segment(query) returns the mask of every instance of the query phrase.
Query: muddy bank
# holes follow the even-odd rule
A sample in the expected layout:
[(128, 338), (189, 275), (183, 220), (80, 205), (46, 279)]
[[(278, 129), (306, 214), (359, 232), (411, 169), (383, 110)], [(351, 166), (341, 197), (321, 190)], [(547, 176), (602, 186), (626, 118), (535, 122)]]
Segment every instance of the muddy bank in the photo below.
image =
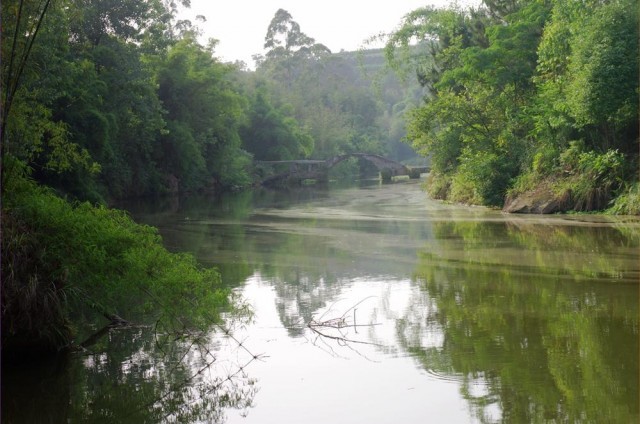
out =
[(509, 213), (548, 214), (568, 212), (592, 212), (603, 211), (610, 207), (614, 194), (615, 187), (611, 184), (591, 184), (586, 187), (583, 182), (574, 178), (567, 180), (557, 180), (543, 181), (536, 188), (512, 195), (507, 196), (502, 211)]
[(543, 185), (531, 191), (524, 192), (514, 196), (507, 196), (502, 211), (508, 213), (543, 214), (549, 214), (561, 212), (566, 212), (572, 209), (570, 203), (569, 197), (566, 192), (561, 196), (553, 192), (551, 188), (547, 185)]

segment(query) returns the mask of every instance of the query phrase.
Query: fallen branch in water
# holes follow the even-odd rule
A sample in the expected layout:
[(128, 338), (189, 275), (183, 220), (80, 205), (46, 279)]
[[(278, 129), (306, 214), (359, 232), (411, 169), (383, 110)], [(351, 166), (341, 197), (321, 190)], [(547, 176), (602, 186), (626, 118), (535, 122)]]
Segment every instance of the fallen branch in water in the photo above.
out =
[[(352, 328), (357, 335), (359, 327), (371, 327), (379, 325), (375, 323), (359, 325), (356, 320), (356, 316), (357, 306), (373, 296), (370, 296), (357, 303), (346, 311), (339, 317), (321, 320), (331, 309), (331, 308), (322, 315), (319, 320), (312, 319), (306, 326), (316, 335), (314, 343), (320, 338), (324, 340), (328, 339), (336, 341), (341, 346), (346, 346), (351, 343), (378, 346), (383, 346), (373, 342), (353, 339), (348, 336), (348, 330)], [(353, 310), (353, 323), (348, 322), (347, 316)]]
[(340, 345), (345, 345), (348, 343), (354, 343), (371, 345), (378, 346), (383, 346), (376, 343), (358, 340), (351, 339), (339, 330), (339, 335), (331, 335), (324, 332), (320, 329), (327, 328), (337, 329), (341, 330), (346, 328), (371, 327), (379, 324), (360, 325), (360, 326), (344, 324), (335, 325), (330, 322), (318, 322), (312, 321), (306, 326), (317, 335), (329, 339), (337, 340)]

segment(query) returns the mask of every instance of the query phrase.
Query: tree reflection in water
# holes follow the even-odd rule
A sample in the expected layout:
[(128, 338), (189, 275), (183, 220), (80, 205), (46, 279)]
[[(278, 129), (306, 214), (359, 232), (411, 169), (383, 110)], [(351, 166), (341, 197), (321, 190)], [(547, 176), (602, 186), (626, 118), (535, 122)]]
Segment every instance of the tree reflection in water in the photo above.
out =
[(12, 387), (12, 392), (2, 391), (2, 422), (36, 422), (40, 423), (81, 422), (153, 423), (158, 422), (224, 422), (226, 408), (246, 410), (250, 407), (257, 389), (256, 382), (245, 373), (246, 365), (259, 358), (245, 352), (245, 363), (219, 362), (218, 350), (240, 350), (238, 343), (228, 337), (222, 338), (215, 330), (177, 334), (147, 327), (111, 329), (87, 353), (67, 355), (49, 363), (40, 363), (35, 367), (30, 363), (3, 365), (3, 387)]
[[(421, 289), (402, 319), (397, 332), (399, 342), (425, 369), (444, 378), (456, 377), (462, 384), (462, 394), (469, 402), (480, 422), (638, 422), (638, 356), (639, 350), (637, 264), (624, 257), (600, 256), (612, 240), (603, 242), (598, 235), (617, 238), (616, 245), (637, 249), (637, 238), (610, 231), (581, 231), (580, 227), (558, 227), (494, 225), (467, 223), (434, 223), (440, 244), (422, 251), (415, 278)], [(494, 248), (503, 248), (505, 239), (512, 242), (521, 258), (496, 255)], [(436, 344), (424, 342), (425, 335), (442, 333), (442, 339)], [(580, 261), (574, 260), (577, 255), (586, 256)]]

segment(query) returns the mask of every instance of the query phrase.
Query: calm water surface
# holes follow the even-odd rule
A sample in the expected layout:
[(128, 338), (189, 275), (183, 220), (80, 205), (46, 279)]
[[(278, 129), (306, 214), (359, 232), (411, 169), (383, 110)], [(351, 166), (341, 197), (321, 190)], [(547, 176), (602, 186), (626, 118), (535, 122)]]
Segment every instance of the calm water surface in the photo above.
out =
[(259, 388), (246, 418), (229, 412), (228, 422), (370, 422), (528, 422), (537, 421), (638, 422), (638, 336), (639, 222), (591, 217), (528, 217), (507, 215), (481, 208), (465, 208), (428, 201), (415, 183), (324, 191), (310, 190), (230, 196), (217, 205), (206, 199), (192, 199), (170, 213), (143, 215), (146, 221), (161, 228), (167, 244), (173, 249), (194, 251), (203, 263), (219, 265), (227, 284), (236, 288), (255, 310), (255, 322), (240, 334), (252, 351), (267, 356), (247, 369)]
[[(172, 347), (186, 365), (174, 369), (166, 365), (167, 354), (140, 331), (110, 333), (101, 354), (70, 359), (66, 374), (49, 373), (68, 391), (58, 396), (68, 404), (59, 421), (147, 422), (178, 419), (196, 392), (223, 375), (235, 375), (241, 382), (209, 403), (193, 403), (216, 411), (207, 417), (232, 423), (393, 423), (560, 422), (637, 423), (639, 419), (639, 336), (640, 220), (594, 216), (515, 216), (485, 209), (447, 205), (428, 200), (415, 182), (341, 189), (305, 189), (282, 192), (241, 193), (217, 199), (202, 197), (168, 201), (161, 205), (132, 205), (131, 212), (138, 220), (158, 227), (169, 249), (193, 252), (202, 263), (220, 267), (225, 284), (243, 297), (255, 313), (251, 323), (235, 323), (233, 340), (211, 331), (206, 344), (217, 364), (192, 386), (169, 398), (176, 405), (167, 415), (149, 415), (138, 405), (203, 368), (203, 354), (195, 355), (188, 343)], [(109, 387), (114, 384), (128, 387), (123, 395)]]

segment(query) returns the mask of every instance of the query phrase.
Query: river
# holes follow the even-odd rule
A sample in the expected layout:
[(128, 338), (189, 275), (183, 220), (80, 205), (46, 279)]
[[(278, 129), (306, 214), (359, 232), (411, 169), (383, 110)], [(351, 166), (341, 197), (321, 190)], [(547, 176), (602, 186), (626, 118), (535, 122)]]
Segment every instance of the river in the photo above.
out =
[(427, 199), (416, 181), (383, 185), (373, 183), (344, 188), (301, 188), (284, 192), (260, 191), (232, 194), (217, 198), (201, 196), (128, 206), (136, 220), (158, 227), (169, 250), (192, 252), (202, 264), (218, 266), (224, 282), (253, 312), (252, 318), (229, 318), (230, 337), (212, 329), (203, 342), (160, 346), (144, 329), (112, 331), (93, 355), (78, 356), (36, 371), (38, 384), (11, 397), (3, 395), (3, 410), (9, 401), (13, 422), (105, 422), (224, 421), (230, 423), (405, 423), (550, 422), (635, 423), (639, 421), (639, 333), (640, 219), (591, 215), (519, 216), (482, 208), (449, 205)]

